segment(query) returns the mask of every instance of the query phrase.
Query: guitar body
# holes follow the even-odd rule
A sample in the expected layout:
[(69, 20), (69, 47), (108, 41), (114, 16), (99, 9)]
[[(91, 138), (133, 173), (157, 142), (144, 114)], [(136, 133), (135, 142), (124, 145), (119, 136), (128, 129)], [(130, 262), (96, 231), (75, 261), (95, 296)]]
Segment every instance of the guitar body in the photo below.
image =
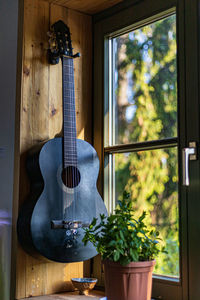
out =
[(26, 202), (22, 205), (18, 219), (17, 227), (19, 240), (22, 246), (27, 252), (36, 257), (61, 262), (75, 262), (87, 260), (96, 255), (97, 253), (93, 245), (89, 243), (85, 247), (82, 241), (84, 234), (84, 227), (88, 227), (94, 217), (98, 220), (101, 214), (107, 215), (106, 207), (97, 190), (96, 183), (99, 170), (99, 161), (96, 152), (92, 146), (86, 142), (76, 138), (76, 119), (73, 59), (80, 54), (73, 55), (70, 33), (69, 28), (61, 21), (57, 21), (52, 27), (52, 31), (50, 34), (50, 40), (49, 59), (51, 64), (58, 64), (60, 57), (62, 61), (63, 101), (63, 137), (50, 140), (32, 149), (27, 161), (27, 169), (31, 184), (31, 192), (29, 197)]
[[(39, 252), (43, 256), (51, 260), (59, 262), (76, 262), (86, 260), (96, 255), (96, 250), (91, 244), (84, 246), (82, 242), (83, 234), (83, 229), (78, 227), (76, 238), (73, 242), (73, 246), (68, 248), (66, 242), (66, 229), (51, 229), (51, 220), (59, 220), (63, 219), (63, 206), (66, 215), (71, 214), (70, 210), (75, 210), (74, 213), (82, 219), (90, 221), (95, 216), (93, 212), (96, 212), (96, 217), (103, 213), (106, 215), (107, 213), (104, 203), (97, 190), (96, 185), (99, 169), (99, 162), (96, 151), (90, 144), (82, 140), (77, 140), (77, 155), (78, 161), (77, 168), (80, 173), (80, 181), (77, 186), (73, 188), (69, 188), (63, 183), (62, 176), (62, 159), (63, 155), (62, 150), (62, 138), (55, 138), (45, 143), (40, 150), (32, 153), (27, 162), (27, 166), (32, 186), (32, 194), (28, 202), (24, 204), (18, 219), (18, 234), (21, 243), (26, 250), (33, 255)], [(76, 200), (76, 207), (73, 206), (74, 197)]]

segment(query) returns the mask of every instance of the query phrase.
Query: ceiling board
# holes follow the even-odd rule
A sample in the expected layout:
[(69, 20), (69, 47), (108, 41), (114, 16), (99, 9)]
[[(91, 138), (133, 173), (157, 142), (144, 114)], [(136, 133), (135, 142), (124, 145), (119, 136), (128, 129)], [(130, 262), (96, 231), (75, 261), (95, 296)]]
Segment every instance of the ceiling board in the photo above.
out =
[(115, 5), (116, 4), (121, 2), (124, 0), (44, 0), (48, 2), (66, 7), (82, 12), (89, 14), (95, 14), (104, 10)]

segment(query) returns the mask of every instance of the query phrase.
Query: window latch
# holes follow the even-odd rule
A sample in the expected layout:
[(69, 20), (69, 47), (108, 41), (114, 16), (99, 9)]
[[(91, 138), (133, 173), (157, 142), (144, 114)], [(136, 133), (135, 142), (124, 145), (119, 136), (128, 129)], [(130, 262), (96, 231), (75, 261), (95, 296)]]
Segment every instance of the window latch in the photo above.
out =
[(189, 186), (189, 161), (192, 160), (197, 160), (197, 151), (196, 142), (189, 142), (189, 147), (182, 150), (182, 159), (183, 169), (182, 167), (183, 175), (183, 185), (185, 186)]

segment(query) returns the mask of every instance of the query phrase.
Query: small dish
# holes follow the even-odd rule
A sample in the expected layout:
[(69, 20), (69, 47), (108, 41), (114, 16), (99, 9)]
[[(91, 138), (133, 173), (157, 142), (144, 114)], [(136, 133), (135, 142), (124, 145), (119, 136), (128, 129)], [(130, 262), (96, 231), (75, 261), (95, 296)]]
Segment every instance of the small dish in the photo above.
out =
[(74, 287), (78, 289), (79, 290), (79, 294), (82, 295), (88, 295), (90, 290), (92, 290), (94, 287), (97, 281), (97, 279), (95, 278), (72, 278), (71, 280)]

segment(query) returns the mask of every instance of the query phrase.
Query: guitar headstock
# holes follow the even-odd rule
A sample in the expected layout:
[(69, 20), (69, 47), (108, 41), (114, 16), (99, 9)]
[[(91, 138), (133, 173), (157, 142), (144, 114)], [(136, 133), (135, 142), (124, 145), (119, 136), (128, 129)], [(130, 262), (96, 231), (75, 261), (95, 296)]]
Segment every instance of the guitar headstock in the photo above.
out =
[(59, 58), (63, 56), (67, 56), (73, 58), (78, 57), (81, 55), (78, 53), (74, 55), (73, 56), (73, 51), (70, 31), (68, 27), (63, 21), (59, 20), (51, 26), (51, 30), (48, 34), (50, 38), (49, 40), (49, 44), (50, 46), (48, 50), (49, 58), (51, 64), (56, 64), (59, 62)]

